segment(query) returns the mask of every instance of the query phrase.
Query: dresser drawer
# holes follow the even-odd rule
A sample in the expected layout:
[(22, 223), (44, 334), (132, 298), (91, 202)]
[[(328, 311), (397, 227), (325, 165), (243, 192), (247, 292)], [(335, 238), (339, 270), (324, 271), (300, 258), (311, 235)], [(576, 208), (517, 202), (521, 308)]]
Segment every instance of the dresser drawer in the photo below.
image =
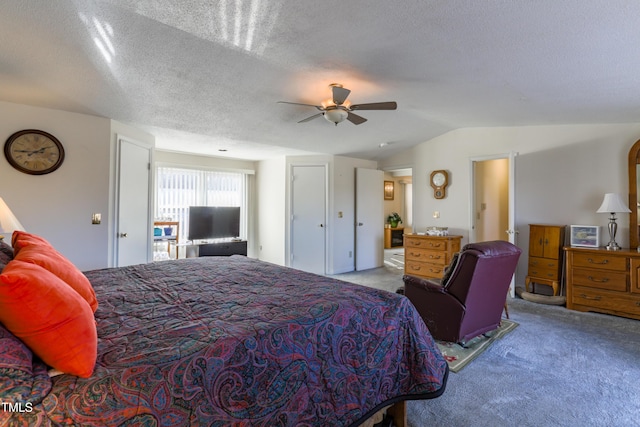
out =
[(571, 298), (573, 304), (606, 310), (611, 312), (615, 312), (631, 314), (635, 317), (640, 316), (640, 297), (633, 297), (628, 294), (624, 293), (617, 294), (617, 293), (594, 289), (575, 286)]
[(528, 266), (530, 270), (533, 268), (541, 268), (558, 271), (559, 269), (559, 260), (555, 259), (535, 257), (530, 257)]
[(405, 246), (408, 248), (416, 248), (429, 249), (441, 251), (448, 251), (449, 247), (449, 240), (443, 239), (431, 239), (413, 238), (405, 236)]
[(533, 267), (529, 266), (528, 272), (528, 276), (532, 278), (544, 279), (548, 280), (557, 281), (559, 280), (559, 273), (557, 268), (553, 269), (538, 267)]
[(445, 266), (449, 263), (448, 257), (446, 252), (439, 251), (412, 247), (407, 247), (405, 250), (405, 261), (409, 260), (425, 262), (432, 263)]
[(587, 267), (601, 269), (621, 271), (627, 271), (627, 258), (622, 256), (611, 256), (605, 253), (601, 254), (591, 253), (574, 253), (572, 263), (574, 267)]
[(405, 273), (411, 275), (436, 278), (441, 278), (444, 270), (444, 266), (430, 263), (410, 260), (405, 260)]
[(571, 282), (575, 285), (608, 290), (624, 292), (628, 292), (628, 281), (626, 272), (620, 272), (582, 268), (575, 268), (572, 272), (573, 277)]

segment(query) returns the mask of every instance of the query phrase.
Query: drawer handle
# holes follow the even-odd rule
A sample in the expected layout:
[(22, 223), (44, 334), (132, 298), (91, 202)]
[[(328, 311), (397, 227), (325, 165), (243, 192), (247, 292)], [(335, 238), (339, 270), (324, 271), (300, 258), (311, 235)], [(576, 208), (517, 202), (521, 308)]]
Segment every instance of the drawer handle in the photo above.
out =
[(435, 243), (431, 242), (428, 244), (432, 247), (437, 248), (441, 246), (441, 243)]
[(605, 283), (609, 281), (609, 279), (608, 278), (604, 278), (601, 280), (599, 280), (595, 278), (592, 276), (588, 276), (588, 279), (592, 281), (592, 282), (601, 283)]
[(435, 256), (433, 255), (429, 255), (429, 258), (432, 259), (439, 259), (442, 257), (439, 255)]
[(411, 265), (410, 268), (415, 271), (419, 271), (421, 268), (418, 266)]
[(580, 298), (581, 297), (588, 300), (592, 300), (599, 301), (601, 300), (601, 296), (596, 296), (594, 297), (588, 296), (585, 294), (580, 294)]
[(590, 258), (589, 257), (587, 261), (589, 262), (589, 263), (601, 265), (608, 264), (609, 259), (605, 259), (600, 262), (596, 262), (592, 259)]

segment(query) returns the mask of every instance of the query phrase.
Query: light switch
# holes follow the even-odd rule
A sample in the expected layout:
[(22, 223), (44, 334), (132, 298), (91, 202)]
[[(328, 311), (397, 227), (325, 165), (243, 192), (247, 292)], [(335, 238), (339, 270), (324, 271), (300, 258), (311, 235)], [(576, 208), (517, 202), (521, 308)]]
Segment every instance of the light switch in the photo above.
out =
[(434, 211), (433, 214), (433, 218), (439, 218), (440, 216), (440, 212), (438, 211)]
[(92, 224), (96, 225), (101, 224), (101, 213), (94, 213), (92, 216)]

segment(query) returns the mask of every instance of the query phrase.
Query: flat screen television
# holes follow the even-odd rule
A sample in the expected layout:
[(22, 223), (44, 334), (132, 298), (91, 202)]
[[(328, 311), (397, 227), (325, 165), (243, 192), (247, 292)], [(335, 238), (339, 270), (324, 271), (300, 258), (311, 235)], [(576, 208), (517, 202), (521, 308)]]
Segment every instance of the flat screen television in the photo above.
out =
[(198, 240), (228, 238), (237, 238), (240, 234), (240, 207), (221, 207), (199, 206), (191, 206), (189, 209), (189, 219), (188, 240)]

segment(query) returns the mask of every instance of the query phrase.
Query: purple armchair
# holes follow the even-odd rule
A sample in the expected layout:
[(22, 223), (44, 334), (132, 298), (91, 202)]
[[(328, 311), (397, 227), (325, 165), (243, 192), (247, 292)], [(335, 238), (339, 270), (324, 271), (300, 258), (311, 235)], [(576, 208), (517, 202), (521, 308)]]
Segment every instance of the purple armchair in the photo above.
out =
[(491, 331), (499, 326), (508, 291), (521, 251), (517, 246), (505, 241), (491, 241), (468, 244), (454, 257), (442, 280), (424, 279), (409, 275), (403, 277), (405, 285), (404, 294), (414, 305), (435, 339), (464, 344), (469, 340), (481, 334)]

